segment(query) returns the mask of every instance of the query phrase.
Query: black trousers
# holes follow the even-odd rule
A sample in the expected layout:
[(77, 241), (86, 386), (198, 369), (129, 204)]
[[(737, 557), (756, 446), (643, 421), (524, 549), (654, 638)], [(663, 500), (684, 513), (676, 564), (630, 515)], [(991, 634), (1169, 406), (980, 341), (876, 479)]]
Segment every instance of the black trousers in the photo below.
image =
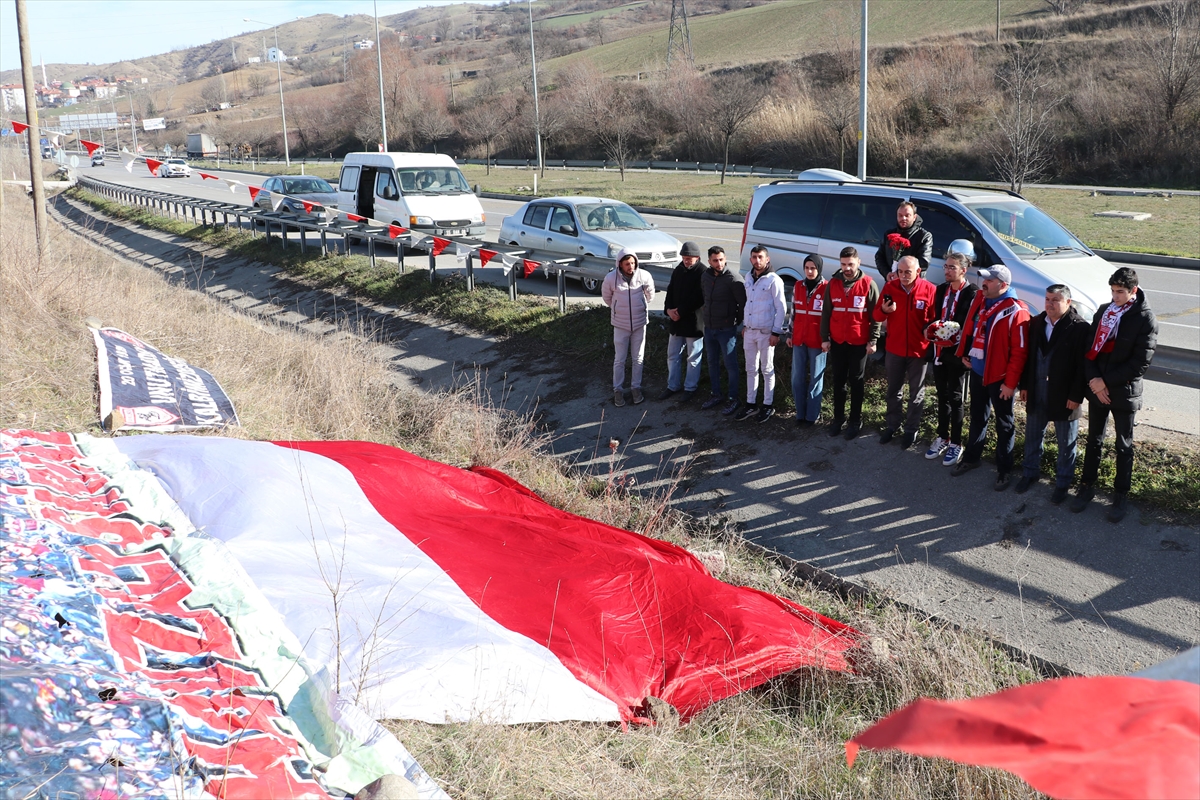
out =
[(827, 369), (833, 382), (834, 396), (833, 408), (834, 420), (840, 421), (845, 419), (845, 407), (847, 396), (847, 385), (849, 385), (850, 403), (849, 420), (856, 422), (861, 421), (861, 412), (864, 396), (864, 379), (867, 356), (866, 344), (856, 345), (831, 342)]
[(1109, 413), (1113, 416), (1116, 454), (1116, 473), (1114, 481), (1114, 492), (1121, 494), (1130, 491), (1133, 460), (1133, 434), (1136, 412), (1132, 411), (1128, 412), (1113, 410), (1111, 407), (1089, 399), (1088, 408), (1088, 426), (1086, 452), (1081, 483), (1085, 485), (1093, 485), (1097, 479)]
[(937, 436), (956, 445), (962, 445), (962, 431), (964, 416), (964, 398), (966, 394), (966, 386), (967, 368), (963, 366), (961, 360), (953, 355), (953, 350), (942, 356), (943, 363), (932, 365), (937, 396)]
[(969, 463), (979, 462), (985, 447), (988, 423), (994, 410), (997, 436), (995, 452), (998, 473), (1004, 475), (1011, 471), (1013, 464), (1013, 451), (1015, 439), (1014, 398), (1002, 399), (999, 394), (1004, 382), (1000, 381), (985, 385), (981, 375), (969, 369), (970, 375), (970, 401), (971, 415), (968, 441), (963, 461)]

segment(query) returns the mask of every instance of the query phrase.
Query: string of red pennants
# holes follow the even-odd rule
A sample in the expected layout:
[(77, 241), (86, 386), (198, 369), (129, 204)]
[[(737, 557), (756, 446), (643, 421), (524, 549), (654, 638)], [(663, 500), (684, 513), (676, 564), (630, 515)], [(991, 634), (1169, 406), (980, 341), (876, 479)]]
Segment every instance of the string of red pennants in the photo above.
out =
[[(523, 276), (527, 278), (536, 270), (544, 266), (541, 262), (517, 257), (482, 247), (472, 248), (438, 236), (433, 236), (415, 243), (415, 247), (425, 247), (435, 256), (441, 255), (451, 244), (456, 244), (456, 254), (462, 257), (472, 252), (477, 252), (481, 267), (487, 267), (497, 256), (506, 271), (516, 266), (519, 260)], [(340, 215), (353, 222), (377, 225), (387, 230), (389, 238), (393, 240), (410, 233), (409, 229), (393, 224), (387, 224), (352, 213), (329, 208), (312, 202), (273, 191), (272, 196), (273, 210), (277, 210), (283, 201), (289, 199), (299, 202), (309, 215), (317, 208), (325, 215), (327, 222)], [(196, 175), (202, 180), (223, 181), (233, 193), (243, 185), (249, 192), (251, 204), (255, 203), (262, 188), (236, 180), (197, 170)], [(160, 169), (166, 162), (146, 156), (139, 156), (125, 152), (120, 154), (125, 163), (125, 169), (131, 174), (136, 163), (143, 160), (152, 176), (158, 177)], [(79, 139), (79, 143), (85, 148), (89, 157), (104, 146), (100, 143)], [(30, 127), (26, 124), (11, 120), (11, 124), (14, 134), (22, 134)]]

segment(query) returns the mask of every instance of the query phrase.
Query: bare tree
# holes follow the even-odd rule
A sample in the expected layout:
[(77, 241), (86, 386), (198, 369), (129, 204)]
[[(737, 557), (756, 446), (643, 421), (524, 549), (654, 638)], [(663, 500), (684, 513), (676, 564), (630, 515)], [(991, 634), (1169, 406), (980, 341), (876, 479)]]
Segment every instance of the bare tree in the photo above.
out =
[(1055, 13), (1059, 15), (1065, 15), (1071, 13), (1079, 8), (1085, 0), (1043, 0), (1051, 9)]
[(203, 85), (200, 92), (200, 96), (207, 108), (219, 107), (224, 97), (224, 91), (219, 78), (213, 78)]
[(839, 169), (844, 170), (844, 157), (847, 131), (854, 129), (858, 118), (858, 89), (848, 83), (842, 82), (827, 90), (817, 93), (816, 102), (817, 113), (821, 119), (836, 136), (839, 144)]
[(247, 86), (252, 96), (259, 97), (263, 95), (270, 82), (269, 78), (264, 71), (258, 70), (252, 70), (247, 77)]
[(1064, 98), (1050, 96), (1050, 79), (1046, 74), (1038, 46), (1014, 45), (1009, 48), (1007, 58), (996, 75), (1005, 100), (1003, 109), (994, 115), (999, 134), (993, 147), (993, 162), (1001, 178), (1009, 183), (1013, 191), (1020, 192), (1025, 182), (1043, 175), (1051, 163), (1052, 113)]
[(565, 75), (566, 83), (560, 90), (574, 97), (576, 111), (574, 124), (581, 132), (595, 139), (602, 149), (607, 160), (616, 162), (623, 182), (627, 165), (632, 156), (635, 139), (641, 122), (633, 101), (633, 91), (627, 82), (619, 82), (605, 77), (589, 62), (579, 62)]
[(713, 88), (708, 100), (705, 118), (721, 142), (723, 155), (721, 183), (724, 183), (729, 160), (729, 150), (731, 141), (760, 110), (766, 98), (765, 88), (747, 75), (740, 74), (720, 81)]
[(1200, 11), (1195, 0), (1171, 0), (1154, 8), (1154, 13), (1166, 32), (1161, 35), (1148, 35), (1143, 41), (1143, 50), (1148, 62), (1150, 78), (1164, 125), (1173, 133), (1178, 133), (1178, 111), (1196, 97), (1200, 89)]
[(490, 174), (490, 159), (498, 143), (503, 142), (507, 134), (507, 128), (512, 119), (512, 107), (510, 103), (498, 102), (504, 98), (499, 98), (489, 103), (478, 103), (459, 116), (459, 127), (468, 141), (484, 144), (485, 164), (485, 174)]
[(453, 19), (448, 11), (442, 13), (434, 23), (434, 31), (441, 42), (446, 42), (449, 38), (454, 29)]

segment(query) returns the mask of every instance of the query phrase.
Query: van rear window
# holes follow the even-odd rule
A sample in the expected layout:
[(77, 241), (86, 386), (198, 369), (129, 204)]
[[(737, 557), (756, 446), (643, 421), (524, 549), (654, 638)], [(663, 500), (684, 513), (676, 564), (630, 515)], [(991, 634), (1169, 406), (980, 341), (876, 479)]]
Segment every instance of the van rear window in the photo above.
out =
[(850, 195), (832, 195), (830, 201), (830, 206), (822, 233), (822, 238), (845, 243), (879, 246), (885, 232), (896, 225), (896, 208), (900, 200), (892, 197), (877, 197)]
[(340, 183), (339, 187), (341, 191), (350, 192), (352, 193), (357, 191), (360, 167), (356, 166), (344, 166), (341, 172)]
[(811, 193), (781, 193), (768, 198), (760, 208), (753, 225), (754, 230), (774, 232), (803, 236), (816, 237), (820, 235), (822, 215), (827, 195)]

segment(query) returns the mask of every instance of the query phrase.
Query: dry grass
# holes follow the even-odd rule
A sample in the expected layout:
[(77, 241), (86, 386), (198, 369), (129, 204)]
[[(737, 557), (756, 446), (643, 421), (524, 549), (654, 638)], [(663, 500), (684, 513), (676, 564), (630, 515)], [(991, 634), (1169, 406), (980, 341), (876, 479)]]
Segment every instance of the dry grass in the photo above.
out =
[(474, 385), (436, 395), (395, 388), (386, 367), (372, 356), (371, 342), (349, 337), (322, 339), (258, 324), (197, 293), (172, 287), (156, 275), (81, 243), (54, 223), (50, 254), (40, 266), (35, 262), (28, 204), (6, 195), (0, 243), (0, 333), (6, 345), (0, 367), (0, 425), (97, 432), (92, 341), (82, 321), (89, 316), (122, 328), (217, 374), (238, 407), (245, 427), (228, 434), (256, 438), (354, 438), (383, 442), (455, 464), (485, 464), (505, 470), (562, 508), (661, 536), (695, 549), (722, 549), (728, 558), (727, 580), (783, 594), (858, 627), (882, 644), (862, 654), (859, 676), (798, 672), (718, 704), (682, 728), (635, 729), (570, 723), (524, 726), (390, 724), (418, 759), (455, 796), (621, 796), (963, 797), (980, 798), (1036, 796), (1022, 781), (1002, 773), (895, 754), (864, 753), (852, 771), (845, 767), (842, 743), (875, 719), (920, 695), (959, 697), (986, 693), (1035, 678), (1033, 672), (983, 640), (886, 603), (850, 602), (800, 583), (754, 553), (723, 520), (690, 520), (667, 510), (667, 497), (626, 494), (614, 477), (596, 491), (593, 479), (571, 472), (548, 454), (547, 441), (529, 419), (493, 409)]

